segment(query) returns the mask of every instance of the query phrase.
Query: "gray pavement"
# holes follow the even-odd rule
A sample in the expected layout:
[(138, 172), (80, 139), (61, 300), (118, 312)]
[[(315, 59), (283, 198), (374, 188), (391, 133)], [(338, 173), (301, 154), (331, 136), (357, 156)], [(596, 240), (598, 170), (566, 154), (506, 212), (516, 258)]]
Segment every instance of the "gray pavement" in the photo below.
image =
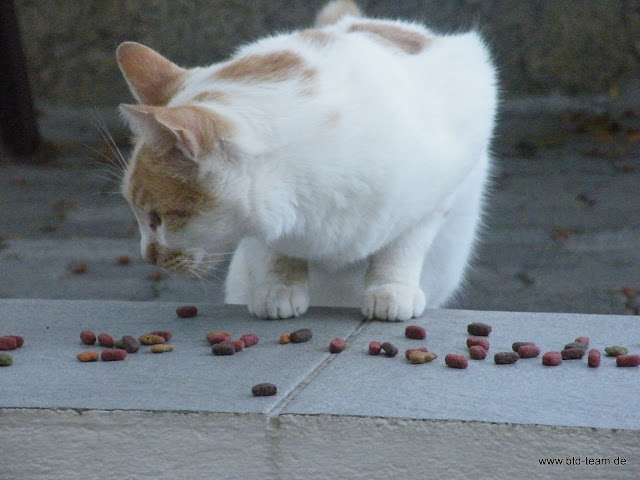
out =
[[(484, 231), (466, 287), (449, 307), (462, 309), (485, 310), (638, 314), (638, 300), (630, 297), (633, 289), (640, 289), (640, 137), (640, 108), (623, 98), (611, 99), (600, 97), (580, 100), (560, 98), (539, 98), (508, 101), (503, 105), (494, 146), (496, 161), (492, 194), (489, 199)], [(0, 298), (18, 298), (148, 300), (221, 303), (223, 270), (205, 282), (157, 273), (154, 267), (143, 263), (139, 258), (137, 229), (133, 216), (118, 192), (118, 183), (95, 151), (108, 155), (109, 151), (92, 122), (102, 118), (120, 144), (126, 149), (126, 134), (112, 109), (85, 110), (41, 107), (41, 129), (51, 148), (49, 165), (36, 167), (0, 161)], [(85, 274), (72, 274), (72, 265), (85, 262), (89, 268)], [(119, 266), (118, 257), (128, 254), (132, 263)]]

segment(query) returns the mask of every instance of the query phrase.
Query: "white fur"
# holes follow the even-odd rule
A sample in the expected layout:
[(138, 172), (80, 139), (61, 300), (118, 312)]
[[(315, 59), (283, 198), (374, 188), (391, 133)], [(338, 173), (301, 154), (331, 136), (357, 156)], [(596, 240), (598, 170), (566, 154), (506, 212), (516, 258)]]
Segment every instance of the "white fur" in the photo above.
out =
[[(223, 240), (242, 239), (231, 263), (226, 286), (226, 303), (248, 304), (251, 311), (262, 317), (276, 318), (302, 314), (308, 305), (359, 306), (367, 317), (404, 320), (421, 314), (425, 307), (441, 307), (460, 284), (473, 247), (490, 166), (489, 149), (497, 101), (495, 73), (487, 49), (476, 33), (439, 37), (418, 25), (401, 22), (390, 23), (419, 32), (431, 39), (420, 54), (408, 54), (366, 33), (346, 33), (351, 24), (362, 19), (347, 17), (322, 29), (336, 36), (328, 45), (314, 45), (294, 33), (272, 37), (242, 48), (235, 57), (287, 49), (301, 56), (317, 73), (306, 92), (298, 79), (261, 85), (211, 81), (211, 74), (222, 65), (196, 70), (169, 106), (188, 103), (199, 90), (223, 90), (230, 96), (227, 104), (211, 102), (203, 104), (233, 120), (239, 132), (228, 140), (234, 158), (222, 160), (215, 155), (201, 161), (203, 170), (218, 173), (210, 185), (226, 212), (211, 212), (205, 248), (210, 252), (219, 248), (219, 229), (225, 232)], [(309, 280), (286, 281), (272, 270), (270, 261), (282, 256), (309, 260)], [(198, 229), (199, 243), (203, 242), (202, 229)]]

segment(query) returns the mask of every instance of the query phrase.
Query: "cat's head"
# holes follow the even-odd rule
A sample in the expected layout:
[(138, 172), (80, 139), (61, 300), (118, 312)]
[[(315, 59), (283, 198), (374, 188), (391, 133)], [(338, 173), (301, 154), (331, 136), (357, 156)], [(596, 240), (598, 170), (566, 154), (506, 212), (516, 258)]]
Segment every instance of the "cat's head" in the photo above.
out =
[(121, 105), (120, 109), (134, 134), (134, 150), (123, 175), (122, 192), (134, 212), (140, 228), (142, 256), (148, 261), (172, 271), (198, 273), (211, 264), (212, 255), (228, 250), (238, 239), (238, 230), (227, 220), (233, 215), (227, 193), (228, 177), (231, 170), (227, 140), (233, 127), (228, 119), (201, 105), (171, 103), (173, 96), (183, 89), (191, 74), (189, 70), (182, 69), (152, 50), (137, 43), (127, 42), (118, 47), (117, 57), (120, 68), (134, 96), (140, 103), (136, 105)]

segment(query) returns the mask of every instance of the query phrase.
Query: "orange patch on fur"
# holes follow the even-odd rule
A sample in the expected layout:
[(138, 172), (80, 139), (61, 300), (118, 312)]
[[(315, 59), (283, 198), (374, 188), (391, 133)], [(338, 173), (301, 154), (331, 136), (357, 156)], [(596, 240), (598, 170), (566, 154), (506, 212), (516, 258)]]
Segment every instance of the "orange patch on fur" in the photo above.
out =
[(299, 36), (310, 43), (316, 46), (324, 47), (329, 45), (335, 40), (335, 36), (332, 34), (319, 29), (305, 29), (299, 33)]
[(208, 101), (217, 102), (223, 104), (229, 104), (229, 99), (228, 95), (224, 92), (218, 91), (205, 91), (195, 96), (193, 100), (195, 102), (210, 102)]
[(271, 272), (279, 276), (280, 280), (284, 282), (286, 286), (305, 281), (308, 277), (308, 263), (304, 260), (290, 257), (283, 255), (279, 255), (273, 262), (270, 269)]
[(375, 37), (379, 38), (409, 54), (418, 54), (424, 49), (431, 40), (422, 34), (418, 32), (406, 29), (396, 25), (368, 22), (370, 23), (358, 23), (353, 25), (349, 28), (349, 32), (362, 32), (371, 34)]
[(283, 81), (296, 78), (305, 79), (310, 79), (315, 75), (315, 71), (306, 64), (303, 58), (292, 52), (284, 50), (260, 55), (249, 55), (232, 61), (214, 73), (216, 79), (251, 82), (258, 83)]

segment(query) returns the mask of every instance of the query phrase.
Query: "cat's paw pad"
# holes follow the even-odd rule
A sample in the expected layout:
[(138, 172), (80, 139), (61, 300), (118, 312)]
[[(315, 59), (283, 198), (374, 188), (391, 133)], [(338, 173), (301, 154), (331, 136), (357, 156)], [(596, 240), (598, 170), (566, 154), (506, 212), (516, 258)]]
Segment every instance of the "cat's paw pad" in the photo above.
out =
[(397, 321), (407, 320), (413, 317), (416, 317), (423, 313), (426, 303), (425, 296), (422, 290), (418, 287), (395, 283), (389, 284), (377, 285), (368, 287), (365, 292), (362, 312), (367, 319), (377, 318), (378, 319)]
[(261, 318), (277, 319), (295, 317), (305, 313), (309, 306), (310, 299), (307, 284), (296, 284), (289, 286), (282, 284), (274, 284), (257, 288), (253, 294), (248, 307), (251, 313)]

